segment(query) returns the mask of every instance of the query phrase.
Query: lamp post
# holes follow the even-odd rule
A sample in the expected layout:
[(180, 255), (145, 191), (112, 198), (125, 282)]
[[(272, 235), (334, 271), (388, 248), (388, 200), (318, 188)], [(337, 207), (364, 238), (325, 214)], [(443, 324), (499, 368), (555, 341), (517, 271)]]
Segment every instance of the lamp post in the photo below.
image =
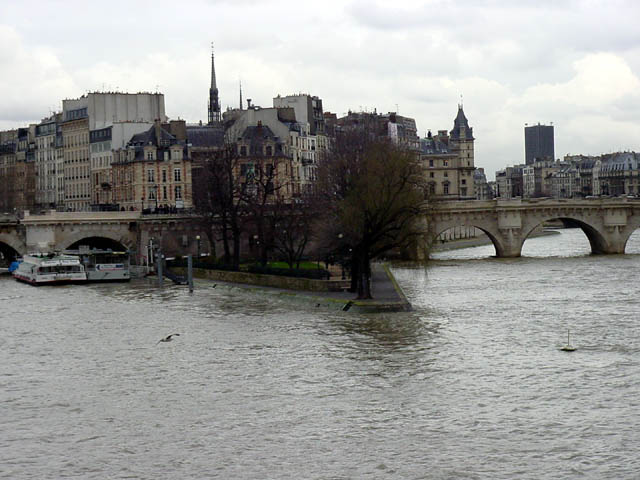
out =
[(201, 239), (200, 235), (196, 235), (197, 249), (197, 257), (199, 260), (200, 256), (201, 244)]
[[(345, 274), (345, 263), (344, 254), (341, 254), (341, 262), (340, 260), (341, 268), (341, 279), (344, 280), (346, 279)], [(340, 245), (339, 246), (339, 250), (342, 251), (342, 244), (343, 234), (339, 232), (338, 237)]]

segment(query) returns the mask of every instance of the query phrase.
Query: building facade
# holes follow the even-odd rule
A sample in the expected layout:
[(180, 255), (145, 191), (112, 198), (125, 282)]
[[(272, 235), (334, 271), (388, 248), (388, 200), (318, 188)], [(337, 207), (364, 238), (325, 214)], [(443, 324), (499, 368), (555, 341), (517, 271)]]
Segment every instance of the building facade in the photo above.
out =
[(186, 142), (186, 127), (184, 121), (175, 121), (168, 123), (157, 122), (146, 131), (133, 136), (125, 147), (113, 151), (112, 174), (113, 201), (121, 210), (132, 211), (173, 211), (193, 208), (192, 184), (192, 162), (189, 148)]
[[(435, 137), (429, 130), (427, 137), (420, 140), (420, 160), (424, 167), (427, 180), (429, 197), (433, 199), (447, 199), (470, 200), (478, 197), (475, 189), (474, 140), (472, 129), (469, 125), (461, 104), (459, 106), (453, 129), (449, 132), (440, 129)], [(484, 195), (489, 195), (486, 191)]]

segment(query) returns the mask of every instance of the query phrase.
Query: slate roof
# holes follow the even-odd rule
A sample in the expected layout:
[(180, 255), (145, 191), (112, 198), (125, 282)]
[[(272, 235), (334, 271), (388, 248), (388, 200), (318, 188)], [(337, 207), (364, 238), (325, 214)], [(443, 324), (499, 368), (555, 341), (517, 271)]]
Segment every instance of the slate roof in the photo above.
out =
[(454, 126), (450, 133), (451, 138), (456, 139), (460, 139), (460, 133), (461, 127), (465, 127), (467, 132), (466, 137), (468, 139), (473, 139), (473, 135), (472, 128), (469, 127), (468, 121), (463, 111), (462, 105), (459, 105), (458, 112), (456, 117), (454, 121)]
[(252, 156), (259, 156), (263, 155), (263, 144), (267, 141), (275, 143), (275, 153), (282, 152), (282, 143), (278, 137), (274, 135), (273, 131), (267, 126), (260, 125), (256, 126), (248, 126), (242, 134), (241, 138), (243, 142), (249, 144), (249, 154)]
[(162, 128), (160, 128), (160, 140), (156, 136), (156, 129), (154, 125), (150, 129), (144, 132), (134, 135), (128, 143), (131, 145), (140, 145), (142, 146), (151, 144), (157, 146), (159, 145), (159, 141), (165, 140), (172, 144), (176, 143), (176, 138), (168, 132)]
[(222, 127), (212, 126), (186, 126), (187, 136), (187, 140), (191, 145), (193, 147), (197, 148), (218, 147), (222, 147), (224, 144), (224, 130)]

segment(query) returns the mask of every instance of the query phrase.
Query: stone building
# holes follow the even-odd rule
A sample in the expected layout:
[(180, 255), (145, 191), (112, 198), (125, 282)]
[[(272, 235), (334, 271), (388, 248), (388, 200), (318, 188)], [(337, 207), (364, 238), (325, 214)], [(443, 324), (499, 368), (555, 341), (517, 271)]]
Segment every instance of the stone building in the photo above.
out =
[(639, 167), (640, 155), (634, 152), (617, 152), (615, 153), (602, 155), (597, 166), (598, 189), (593, 194), (600, 195), (620, 196), (623, 195), (640, 195), (640, 171)]
[(13, 213), (16, 206), (15, 190), (16, 182), (16, 150), (18, 139), (18, 130), (9, 130), (0, 132), (0, 213)]
[[(283, 172), (278, 171), (281, 183), (286, 184), (287, 195), (299, 195), (304, 192), (310, 191), (316, 178), (316, 169), (319, 158), (326, 150), (328, 142), (327, 136), (318, 134), (314, 135), (310, 134), (310, 124), (306, 122), (298, 122), (294, 108), (286, 107), (262, 108), (250, 105), (246, 110), (234, 110), (225, 112), (226, 142), (230, 144), (236, 144), (241, 157), (246, 156), (249, 151), (247, 140), (247, 135), (253, 136), (255, 131), (263, 131), (266, 136), (264, 145), (265, 149), (271, 146), (272, 155), (278, 157), (278, 163), (284, 164), (285, 157), (287, 165)], [(287, 175), (289, 179), (285, 182), (283, 175)], [(259, 127), (264, 130), (254, 130)]]
[(476, 168), (473, 173), (475, 196), (476, 200), (489, 200), (493, 198), (491, 189), (487, 181), (486, 175), (484, 169), (485, 168)]
[(68, 211), (89, 211), (91, 197), (89, 147), (89, 121), (87, 107), (72, 108), (68, 105), (63, 105), (63, 120), (61, 126), (61, 130), (63, 142), (64, 168), (64, 209)]
[(56, 207), (57, 197), (57, 177), (56, 173), (58, 156), (57, 127), (57, 120), (58, 116), (56, 114), (44, 119), (36, 126), (35, 133), (36, 148), (35, 155), (36, 191), (35, 206), (42, 209), (51, 209)]
[(439, 130), (437, 135), (433, 136), (430, 131), (425, 139), (421, 139), (419, 155), (426, 172), (430, 196), (435, 199), (447, 199), (470, 200), (476, 198), (474, 175), (475, 168), (474, 161), (474, 136), (463, 110), (460, 104), (453, 128), (449, 133), (445, 130)]
[(135, 135), (146, 131), (153, 126), (153, 122), (117, 122), (110, 126), (90, 131), (91, 192), (91, 210), (113, 210), (118, 208), (113, 199), (112, 188), (113, 182), (112, 175), (113, 151), (124, 148), (129, 140)]
[(184, 121), (173, 121), (167, 124), (156, 121), (153, 126), (144, 132), (133, 136), (124, 148), (113, 150), (112, 177), (113, 202), (119, 206), (120, 210), (169, 211), (193, 208), (192, 189), (192, 163), (190, 151), (186, 141), (186, 126)]
[[(164, 95), (156, 93), (138, 93), (134, 94), (114, 92), (93, 92), (76, 99), (64, 100), (62, 129), (64, 157), (65, 210), (90, 210), (92, 205), (99, 198), (108, 197), (108, 193), (102, 188), (102, 184), (107, 182), (100, 181), (99, 188), (94, 188), (95, 179), (92, 175), (92, 159), (90, 149), (91, 131), (100, 131), (94, 135), (94, 139), (100, 140), (99, 135), (105, 134), (105, 129), (117, 123), (143, 123), (152, 124), (155, 120), (166, 121), (164, 102)], [(106, 174), (103, 168), (99, 168), (98, 177), (104, 179)], [(104, 155), (94, 156), (94, 163), (104, 160)]]
[(413, 118), (402, 116), (393, 111), (386, 114), (378, 114), (374, 109), (374, 112), (348, 112), (347, 116), (338, 118), (336, 124), (336, 128), (343, 129), (354, 129), (361, 128), (369, 132), (373, 132), (376, 137), (382, 139), (389, 139), (399, 145), (407, 148), (416, 152), (420, 150), (420, 140), (417, 134), (416, 122)]

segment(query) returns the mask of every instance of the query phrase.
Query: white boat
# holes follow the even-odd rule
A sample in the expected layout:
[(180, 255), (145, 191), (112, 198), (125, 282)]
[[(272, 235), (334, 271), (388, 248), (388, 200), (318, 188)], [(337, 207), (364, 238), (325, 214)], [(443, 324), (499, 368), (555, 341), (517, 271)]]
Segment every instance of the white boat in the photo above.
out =
[(81, 262), (85, 269), (87, 276), (88, 282), (121, 281), (130, 281), (129, 260), (129, 253), (114, 251), (110, 249), (91, 249), (82, 246), (77, 250), (65, 250), (63, 253), (79, 257)]
[(12, 273), (16, 280), (25, 282), (35, 285), (67, 283), (83, 283), (87, 281), (87, 277), (84, 266), (80, 262), (79, 256), (67, 255), (38, 253), (34, 253), (24, 256), (17, 269)]

